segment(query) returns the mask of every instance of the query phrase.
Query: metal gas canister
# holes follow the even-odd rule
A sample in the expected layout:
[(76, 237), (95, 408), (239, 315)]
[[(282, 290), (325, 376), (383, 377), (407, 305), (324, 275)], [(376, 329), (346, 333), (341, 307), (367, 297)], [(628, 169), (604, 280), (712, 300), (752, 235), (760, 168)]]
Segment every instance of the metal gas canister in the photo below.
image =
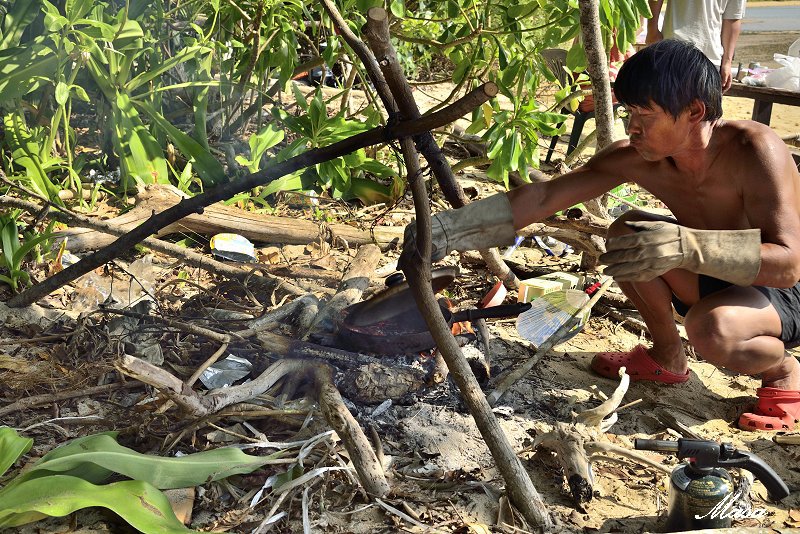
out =
[(668, 531), (677, 531), (701, 529), (727, 528), (731, 526), (732, 520), (730, 515), (718, 513), (719, 506), (727, 497), (731, 496), (734, 490), (734, 483), (728, 472), (722, 468), (699, 468), (691, 463), (686, 463), (674, 469), (670, 477), (668, 517), (666, 527)]

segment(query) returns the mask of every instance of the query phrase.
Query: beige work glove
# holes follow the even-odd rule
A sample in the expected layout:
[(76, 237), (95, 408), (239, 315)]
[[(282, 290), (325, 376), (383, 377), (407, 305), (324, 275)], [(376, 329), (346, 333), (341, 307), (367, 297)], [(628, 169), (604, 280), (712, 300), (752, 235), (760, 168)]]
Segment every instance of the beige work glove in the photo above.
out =
[[(432, 217), (432, 254), (431, 261), (437, 261), (453, 251), (481, 250), (503, 245), (512, 245), (516, 237), (510, 203), (506, 195), (501, 193), (466, 205), (458, 209), (447, 210)], [(416, 250), (416, 223), (412, 222), (406, 227), (405, 232), (402, 256), (407, 257)]]
[(606, 244), (607, 252), (600, 256), (599, 261), (607, 265), (603, 272), (620, 281), (649, 281), (673, 269), (680, 268), (696, 273), (710, 276), (742, 286), (751, 286), (759, 272), (761, 260), (760, 249), (761, 241), (759, 229), (737, 230), (698, 230), (663, 221), (629, 221), (624, 224), (637, 231), (633, 234), (609, 238)]

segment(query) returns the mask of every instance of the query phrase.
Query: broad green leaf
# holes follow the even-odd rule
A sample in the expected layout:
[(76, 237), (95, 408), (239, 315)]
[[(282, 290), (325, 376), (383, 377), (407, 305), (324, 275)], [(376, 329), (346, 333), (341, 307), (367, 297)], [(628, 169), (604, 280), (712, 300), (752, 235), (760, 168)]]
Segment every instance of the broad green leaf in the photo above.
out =
[(513, 19), (517, 19), (522, 15), (528, 13), (532, 8), (532, 3), (525, 3), (523, 4), (511, 5), (508, 9), (508, 15)]
[(210, 152), (197, 142), (193, 138), (176, 127), (148, 103), (143, 101), (137, 101), (136, 105), (146, 113), (154, 124), (170, 137), (181, 152), (194, 163), (194, 168), (205, 186), (212, 186), (227, 182), (227, 177), (222, 165)]
[(65, 13), (71, 24), (73, 24), (87, 14), (92, 8), (94, 6), (95, 0), (66, 0), (65, 5)]
[[(128, 17), (132, 19), (138, 20), (144, 13), (149, 6), (153, 4), (152, 0), (130, 0), (128, 10)], [(219, 0), (211, 3), (216, 5), (215, 11), (218, 11), (219, 7)]]
[(138, 184), (161, 183), (168, 183), (168, 170), (162, 149), (143, 123), (130, 100), (127, 94), (119, 92), (112, 104), (114, 127), (112, 139), (120, 160), (123, 179), (133, 178)]
[(392, 168), (387, 166), (376, 160), (368, 157), (359, 167), (362, 170), (378, 177), (385, 178), (393, 177), (397, 175), (397, 172)]
[(50, 47), (35, 43), (23, 47), (11, 48), (0, 51), (0, 101), (10, 102), (27, 94), (54, 79), (56, 70), (58, 66), (58, 59)]
[(567, 68), (574, 72), (586, 70), (587, 65), (587, 60), (583, 46), (575, 42), (568, 52), (567, 57)]
[(47, 151), (44, 147), (46, 137), (40, 129), (30, 130), (19, 115), (15, 113), (9, 113), (4, 117), (5, 137), (5, 142), (11, 148), (14, 163), (25, 169), (27, 178), (31, 186), (38, 194), (58, 203), (62, 203), (58, 198), (58, 189), (49, 178), (45, 169), (55, 161), (48, 159)]
[(650, 8), (648, 0), (634, 0), (634, 4), (639, 15), (645, 18), (652, 18), (652, 12)]
[(10, 427), (0, 427), (0, 477), (4, 474), (21, 456), (29, 451), (33, 444), (33, 439), (20, 437), (16, 430)]
[(473, 62), (471, 58), (464, 58), (454, 69), (452, 77), (453, 83), (458, 84), (462, 82), (471, 69)]
[(90, 507), (102, 507), (110, 509), (135, 528), (144, 533), (163, 534), (194, 532), (185, 527), (175, 516), (166, 497), (160, 492), (147, 483), (139, 481), (123, 481), (101, 486), (94, 485), (79, 478), (61, 475), (55, 475), (44, 478), (31, 480), (0, 491), (0, 527), (10, 528), (33, 522), (48, 516), (59, 517), (65, 516), (77, 510)]
[(17, 268), (13, 261), (14, 252), (19, 248), (18, 233), (18, 229), (16, 221), (12, 219), (6, 222), (0, 229), (0, 243), (2, 244), (2, 248), (5, 265), (9, 270), (13, 270)]
[(39, 0), (18, 1), (11, 3), (11, 8), (5, 16), (3, 20), (2, 36), (0, 39), (0, 50), (2, 50), (19, 45), (23, 32), (39, 13), (41, 8), (41, 4)]
[[(116, 50), (140, 50), (144, 48), (144, 32), (140, 24), (136, 20), (127, 19), (122, 26), (121, 30), (119, 30), (113, 43)], [(124, 10), (120, 10), (120, 14), (124, 14)]]
[(224, 448), (200, 452), (179, 457), (164, 457), (142, 454), (118, 444), (113, 436), (108, 434), (98, 434), (75, 440), (43, 457), (31, 468), (18, 477), (23, 481), (47, 477), (55, 473), (83, 478), (82, 471), (88, 467), (98, 467), (105, 471), (117, 473), (136, 480), (144, 481), (160, 489), (191, 487), (237, 474), (249, 473), (274, 459), (277, 455), (263, 456), (252, 456), (234, 448)]
[(509, 162), (508, 167), (510, 171), (515, 171), (519, 169), (519, 161), (523, 150), (521, 145), (519, 133), (515, 130), (512, 134), (510, 139), (509, 156)]
[(90, 101), (89, 97), (84, 88), (78, 85), (73, 84), (70, 89), (73, 90), (78, 98), (83, 101), (88, 102)]
[(44, 15), (44, 27), (50, 32), (57, 32), (62, 28), (68, 25), (69, 23), (68, 19), (60, 14), (60, 12), (57, 7), (47, 0), (42, 0)]
[(15, 265), (21, 265), (22, 261), (29, 252), (35, 247), (41, 243), (44, 242), (53, 237), (53, 233), (44, 233), (26, 241), (14, 254), (13, 260)]
[(265, 197), (276, 193), (280, 191), (294, 191), (303, 189), (303, 182), (301, 174), (302, 170), (298, 172), (282, 177), (271, 182), (263, 189), (261, 195)]
[(193, 110), (194, 114), (194, 139), (200, 143), (208, 151), (207, 117), (209, 85), (214, 82), (211, 75), (213, 55), (214, 54), (210, 53), (197, 59), (197, 69), (196, 74), (197, 80), (201, 85), (197, 86), (194, 92)]
[(306, 97), (303, 93), (300, 87), (297, 83), (292, 83), (291, 86), (292, 92), (293, 92), (296, 105), (302, 110), (307, 112), (309, 107)]
[(390, 186), (384, 185), (369, 179), (361, 178), (352, 178), (350, 181), (350, 186), (347, 192), (346, 199), (353, 198), (357, 198), (362, 201), (365, 205), (369, 205), (382, 202), (385, 203), (391, 202), (392, 199)]

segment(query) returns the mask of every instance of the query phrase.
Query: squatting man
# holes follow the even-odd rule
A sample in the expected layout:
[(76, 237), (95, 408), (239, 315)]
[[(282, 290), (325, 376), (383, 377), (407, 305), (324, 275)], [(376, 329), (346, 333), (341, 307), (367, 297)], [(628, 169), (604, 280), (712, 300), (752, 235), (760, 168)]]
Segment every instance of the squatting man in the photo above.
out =
[[(740, 428), (751, 430), (792, 430), (800, 427), (800, 363), (785, 350), (800, 345), (800, 176), (785, 143), (767, 126), (754, 121), (723, 121), (720, 71), (691, 43), (667, 39), (640, 50), (624, 63), (615, 82), (615, 95), (629, 113), (628, 139), (615, 142), (592, 157), (584, 166), (546, 182), (533, 183), (436, 215), (432, 220), (433, 261), (453, 252), (512, 244), (518, 229), (631, 181), (648, 191), (667, 206), (675, 218), (635, 210), (627, 212), (610, 225), (605, 253), (599, 259), (641, 314), (651, 334), (652, 347), (640, 345), (627, 352), (597, 353), (590, 366), (602, 376), (616, 378), (622, 365), (633, 379), (676, 385), (689, 379), (687, 356), (673, 316), (673, 309), (682, 316), (689, 341), (706, 361), (738, 373), (761, 376), (762, 387), (757, 390), (757, 404), (737, 420)], [(414, 222), (407, 228), (401, 262), (417, 255)]]

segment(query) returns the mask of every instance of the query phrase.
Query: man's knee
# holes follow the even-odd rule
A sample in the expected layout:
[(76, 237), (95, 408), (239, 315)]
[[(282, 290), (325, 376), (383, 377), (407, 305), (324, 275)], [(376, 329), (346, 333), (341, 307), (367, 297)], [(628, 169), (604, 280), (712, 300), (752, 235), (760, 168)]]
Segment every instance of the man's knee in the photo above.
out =
[(687, 337), (696, 350), (707, 360), (713, 363), (724, 363), (728, 354), (732, 351), (739, 340), (731, 331), (730, 326), (736, 318), (736, 314), (732, 309), (724, 308), (716, 308), (710, 311), (701, 312), (693, 307), (687, 314), (684, 321)]

